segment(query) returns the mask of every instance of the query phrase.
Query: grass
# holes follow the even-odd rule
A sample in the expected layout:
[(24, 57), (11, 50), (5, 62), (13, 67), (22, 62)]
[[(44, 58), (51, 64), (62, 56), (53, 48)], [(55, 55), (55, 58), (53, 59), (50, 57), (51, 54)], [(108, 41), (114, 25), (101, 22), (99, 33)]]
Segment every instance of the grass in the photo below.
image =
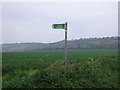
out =
[(62, 50), (52, 50), (36, 52), (4, 52), (2, 55), (2, 63), (3, 85), (2, 83), (3, 88), (118, 88), (118, 51), (116, 50), (108, 50), (102, 49), (104, 50), (68, 50), (68, 68), (64, 67), (64, 54)]

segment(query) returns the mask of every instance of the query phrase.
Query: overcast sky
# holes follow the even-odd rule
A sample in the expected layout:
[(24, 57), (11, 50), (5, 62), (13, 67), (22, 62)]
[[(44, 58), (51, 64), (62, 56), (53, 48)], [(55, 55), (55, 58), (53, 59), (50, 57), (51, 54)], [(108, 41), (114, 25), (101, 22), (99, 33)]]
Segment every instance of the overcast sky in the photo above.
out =
[(63, 23), (68, 22), (68, 38), (69, 40), (74, 39), (84, 38), (93, 37), (103, 37), (118, 36), (118, 3), (116, 2), (76, 2), (78, 3), (72, 2), (39, 2), (35, 3), (25, 2), (20, 2), (14, 3), (16, 2), (9, 2), (11, 3), (5, 2), (7, 3), (2, 3), (2, 24), (3, 28), (2, 35), (3, 43), (12, 43), (31, 42), (39, 42), (46, 43), (59, 41), (64, 39), (64, 30), (62, 29), (52, 29), (52, 24), (56, 24), (56, 23), (60, 24)]

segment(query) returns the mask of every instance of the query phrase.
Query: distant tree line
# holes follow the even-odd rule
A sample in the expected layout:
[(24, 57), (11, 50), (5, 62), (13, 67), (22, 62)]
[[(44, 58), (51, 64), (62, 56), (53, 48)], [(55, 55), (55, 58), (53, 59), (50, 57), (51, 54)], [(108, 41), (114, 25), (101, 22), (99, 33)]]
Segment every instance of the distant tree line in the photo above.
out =
[[(120, 38), (120, 37), (106, 37), (100, 38), (94, 37), (96, 38), (82, 38), (74, 40), (68, 40), (68, 49), (118, 49), (118, 45)], [(7, 44), (3, 44), (2, 47), (3, 51), (33, 51), (48, 50), (59, 50), (64, 49), (64, 40), (61, 41), (53, 43), (46, 43), (48, 44), (42, 43), (19, 43)]]

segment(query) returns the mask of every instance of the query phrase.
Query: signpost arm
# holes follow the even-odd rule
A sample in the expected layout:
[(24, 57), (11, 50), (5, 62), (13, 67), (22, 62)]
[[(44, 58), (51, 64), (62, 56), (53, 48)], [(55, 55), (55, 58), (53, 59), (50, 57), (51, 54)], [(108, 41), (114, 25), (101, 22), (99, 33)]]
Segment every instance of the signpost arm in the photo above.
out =
[(67, 22), (65, 22), (65, 53), (64, 51), (65, 55), (64, 57), (65, 61), (65, 66), (67, 66)]

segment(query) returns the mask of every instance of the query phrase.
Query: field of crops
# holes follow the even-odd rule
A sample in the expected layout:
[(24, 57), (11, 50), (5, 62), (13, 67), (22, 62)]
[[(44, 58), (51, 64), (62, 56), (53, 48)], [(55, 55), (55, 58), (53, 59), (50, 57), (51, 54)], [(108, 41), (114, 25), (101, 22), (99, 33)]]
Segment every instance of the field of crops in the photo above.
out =
[(47, 50), (49, 51), (31, 52), (4, 52), (2, 58), (2, 85), (3, 88), (118, 88), (118, 51), (116, 50), (69, 50), (68, 53), (68, 68), (64, 67), (64, 52), (59, 50), (53, 51)]

